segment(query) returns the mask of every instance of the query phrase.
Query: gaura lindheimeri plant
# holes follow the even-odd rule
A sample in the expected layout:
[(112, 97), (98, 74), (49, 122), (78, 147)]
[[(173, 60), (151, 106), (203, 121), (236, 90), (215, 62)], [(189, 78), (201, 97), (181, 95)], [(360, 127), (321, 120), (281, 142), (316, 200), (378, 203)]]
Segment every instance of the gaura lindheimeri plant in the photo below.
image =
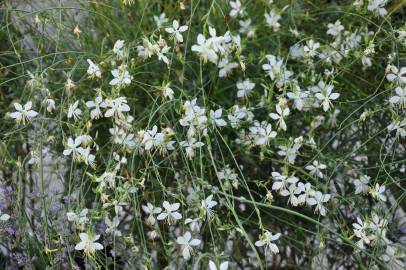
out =
[(0, 269), (207, 269), (211, 270), (296, 269), (377, 269), (402, 270), (406, 268), (405, 160), (406, 134), (406, 3), (396, 0), (344, 0), (340, 1), (306, 0), (184, 0), (180, 1), (122, 0), (108, 1), (58, 0), (5, 0), (0, 3), (0, 112)]

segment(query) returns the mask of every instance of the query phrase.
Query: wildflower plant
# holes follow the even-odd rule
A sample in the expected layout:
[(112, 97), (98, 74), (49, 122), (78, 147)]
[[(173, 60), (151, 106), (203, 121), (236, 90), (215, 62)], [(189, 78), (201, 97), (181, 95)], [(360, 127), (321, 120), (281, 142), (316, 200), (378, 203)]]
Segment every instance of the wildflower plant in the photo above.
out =
[(405, 197), (406, 87), (406, 46), (405, 3), (394, 0), (297, 1), (281, 0), (190, 0), (186, 1), (132, 0), (97, 1), (67, 0), (30, 1), (25, 5), (17, 1), (6, 0), (0, 3), (0, 113), (2, 124), (0, 128), (0, 269), (383, 269), (405, 269), (406, 237)]

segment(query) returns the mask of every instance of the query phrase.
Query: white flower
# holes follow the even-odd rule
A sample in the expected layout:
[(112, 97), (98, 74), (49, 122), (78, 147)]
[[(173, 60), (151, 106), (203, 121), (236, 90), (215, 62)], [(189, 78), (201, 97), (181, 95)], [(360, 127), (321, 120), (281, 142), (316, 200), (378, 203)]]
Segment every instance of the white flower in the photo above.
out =
[(289, 177), (284, 175), (282, 175), (278, 172), (272, 172), (272, 178), (275, 180), (272, 186), (272, 190), (284, 190), (286, 189), (288, 184), (295, 184), (299, 180), (298, 178), (293, 176)]
[(180, 144), (180, 146), (185, 147), (186, 155), (187, 157), (192, 158), (196, 155), (195, 154), (194, 149), (199, 148), (205, 145), (203, 144), (205, 143), (197, 141), (196, 139), (192, 137), (193, 138), (188, 138), (188, 140), (186, 141), (182, 141), (178, 144)]
[(229, 265), (229, 262), (227, 261), (221, 263), (219, 267), (219, 269), (216, 265), (211, 259), (209, 262), (209, 270), (227, 270)]
[(78, 229), (84, 229), (85, 225), (89, 222), (89, 220), (87, 216), (88, 212), (88, 210), (87, 208), (83, 208), (79, 214), (77, 214), (73, 212), (67, 212), (67, 217), (68, 221), (73, 222)]
[(166, 42), (160, 35), (160, 37), (157, 44), (152, 45), (152, 54), (156, 54), (158, 58), (158, 60), (162, 61), (166, 64), (169, 65), (169, 59), (167, 55), (166, 55), (170, 50), (171, 47), (167, 46)]
[(99, 182), (99, 188), (100, 190), (104, 190), (107, 187), (114, 189), (116, 186), (116, 179), (117, 177), (116, 172), (112, 172), (106, 171), (101, 176), (96, 178), (95, 180), (98, 184)]
[(274, 235), (270, 232), (269, 231), (265, 231), (265, 232), (260, 238), (260, 240), (256, 241), (255, 244), (258, 247), (266, 246), (265, 247), (266, 252), (269, 249), (273, 254), (279, 253), (279, 250), (276, 244), (273, 243), (273, 241), (275, 241), (279, 239), (281, 235), (280, 233), (274, 234)]
[(372, 12), (377, 16), (383, 17), (384, 16), (387, 14), (387, 10), (383, 7), (387, 4), (388, 0), (369, 0), (368, 3), (367, 9)]
[(325, 169), (328, 167), (325, 165), (320, 163), (316, 160), (314, 160), (312, 165), (309, 165), (304, 168), (310, 171), (310, 174), (315, 175), (318, 177), (322, 178), (324, 176), (322, 172), (320, 171)]
[(205, 114), (205, 109), (200, 107), (196, 104), (197, 100), (198, 99), (194, 99), (190, 101), (189, 100), (184, 102), (183, 107), (185, 111), (185, 113), (184, 117), (179, 120), (180, 124), (183, 126), (189, 126), (189, 127), (188, 134), (187, 132), (188, 137), (192, 137), (196, 134), (196, 130), (200, 130), (204, 131), (206, 128), (207, 118)]
[(271, 124), (264, 121), (260, 123), (257, 121), (255, 121), (253, 126), (249, 128), (250, 133), (249, 135), (252, 140), (253, 140), (255, 145), (263, 145), (268, 144), (271, 138), (272, 139), (276, 137), (277, 133), (274, 131), (272, 131), (272, 126)]
[(95, 156), (89, 152), (91, 151), (90, 147), (86, 147), (88, 148), (83, 148), (80, 150), (80, 154), (81, 154), (79, 158), (82, 161), (87, 165), (89, 165), (93, 168), (97, 167), (96, 166), (95, 161)]
[(169, 85), (166, 85), (163, 89), (163, 95), (164, 97), (169, 99), (172, 100), (174, 96), (174, 92), (172, 88), (169, 87)]
[(248, 19), (244, 21), (245, 20), (240, 20), (239, 23), (240, 26), (239, 33), (248, 35), (247, 36), (247, 37), (251, 37), (255, 36), (255, 31), (251, 24), (252, 22), (251, 18), (248, 18)]
[(354, 180), (355, 192), (355, 194), (366, 193), (369, 191), (369, 187), (368, 185), (371, 178), (367, 175), (363, 175), (358, 179)]
[(199, 218), (192, 219), (190, 218), (186, 218), (184, 223), (185, 225), (189, 225), (189, 227), (192, 232), (199, 232), (201, 227), (201, 220), (200, 222)]
[(315, 96), (318, 100), (322, 101), (323, 110), (326, 111), (329, 109), (332, 104), (330, 100), (336, 100), (341, 95), (338, 93), (332, 93), (334, 86), (330, 84), (326, 85), (323, 81), (321, 81), (318, 83), (318, 87), (320, 91), (321, 92), (316, 93)]
[(118, 227), (120, 222), (118, 217), (116, 215), (111, 221), (110, 219), (107, 215), (105, 218), (105, 222), (106, 226), (107, 227), (105, 231), (107, 234), (111, 234), (117, 237), (121, 237), (122, 235), (121, 231), (117, 230)]
[(74, 141), (70, 136), (67, 141), (66, 148), (63, 152), (63, 155), (67, 156), (72, 155), (73, 159), (75, 160), (79, 160), (80, 157), (82, 152), (83, 152), (83, 148), (81, 147), (80, 146), (82, 142), (82, 141), (81, 137), (77, 137)]
[(403, 67), (399, 70), (396, 66), (390, 65), (389, 67), (390, 73), (386, 77), (386, 79), (390, 82), (394, 82), (398, 84), (399, 85), (405, 85), (406, 83), (406, 67)]
[(399, 251), (400, 248), (392, 248), (392, 247), (388, 245), (386, 248), (385, 252), (386, 253), (381, 256), (381, 259), (385, 262), (388, 267), (388, 269), (396, 270), (400, 270), (404, 269), (405, 264), (404, 263), (404, 255), (400, 252), (396, 252), (397, 249)]
[(158, 28), (162, 27), (162, 25), (166, 24), (168, 21), (167, 17), (166, 19), (166, 15), (165, 13), (161, 13), (158, 18), (158, 16), (153, 16), (153, 17)]
[(92, 109), (90, 113), (91, 119), (97, 119), (102, 116), (102, 113), (100, 107), (103, 101), (103, 98), (99, 95), (100, 96), (96, 97), (94, 101), (88, 101), (86, 102), (86, 106), (91, 109)]
[[(240, 123), (244, 120), (248, 122), (252, 121), (254, 116), (252, 112), (248, 109), (245, 107), (241, 107), (238, 105), (234, 105), (231, 110), (231, 113), (227, 116), (229, 121), (230, 121), (231, 126), (234, 128), (238, 127)], [(256, 126), (260, 126), (259, 122), (257, 121), (253, 124)], [(265, 125), (268, 123), (264, 122), (262, 123)]]
[(7, 213), (2, 213), (1, 209), (0, 212), (0, 221), (8, 221), (10, 219), (10, 215), (6, 214)]
[(221, 118), (222, 114), (222, 108), (215, 110), (217, 111), (210, 110), (210, 119), (216, 126), (221, 127), (225, 126), (227, 125), (226, 121)]
[(122, 50), (124, 46), (124, 42), (126, 41), (122, 40), (117, 40), (114, 45), (113, 48), (113, 52), (119, 56), (123, 56), (123, 54)]
[(181, 244), (182, 251), (182, 255), (185, 260), (189, 260), (191, 254), (190, 254), (193, 250), (193, 246), (197, 246), (200, 245), (201, 241), (202, 240), (196, 239), (192, 239), (191, 233), (187, 231), (183, 236), (179, 236), (177, 239), (177, 242), (180, 246)]
[(357, 242), (357, 246), (361, 249), (365, 248), (364, 247), (364, 243), (366, 244), (370, 244), (371, 241), (375, 239), (376, 238), (372, 235), (368, 235), (368, 231), (367, 231), (369, 226), (368, 222), (363, 222), (358, 216), (357, 218), (357, 222), (359, 223), (354, 223), (352, 224), (354, 228), (353, 227), (354, 235), (359, 238), (361, 239)]
[(385, 237), (386, 239), (386, 228), (388, 224), (388, 220), (384, 218), (380, 218), (376, 213), (372, 213), (372, 218), (370, 223), (369, 221), (369, 228), (373, 231), (376, 236), (384, 239)]
[(96, 251), (97, 250), (102, 250), (104, 247), (100, 243), (96, 242), (100, 237), (100, 235), (97, 235), (92, 237), (90, 236), (86, 233), (80, 233), (79, 236), (81, 240), (75, 247), (75, 250), (84, 250), (84, 251), (86, 255), (93, 255)]
[(331, 196), (330, 194), (323, 194), (319, 191), (316, 191), (314, 195), (314, 198), (309, 198), (308, 203), (311, 206), (316, 205), (315, 212), (319, 212), (321, 214), (319, 215), (325, 216), (326, 212), (326, 210), (324, 206), (323, 207), (323, 203), (327, 202), (330, 200)]
[[(298, 190), (295, 182), (288, 187), (288, 189), (284, 189), (280, 191), (280, 195), (283, 196), (289, 196), (288, 203), (291, 203), (293, 207), (299, 205), (299, 200), (297, 196), (296, 195), (301, 193), (299, 192), (298, 194)], [(295, 178), (297, 179), (298, 178), (294, 177)]]
[(287, 97), (294, 102), (294, 106), (297, 110), (301, 111), (303, 108), (305, 100), (308, 96), (308, 93), (301, 91), (299, 87), (297, 85), (296, 90), (297, 91), (291, 92), (287, 92)]
[(144, 145), (145, 150), (149, 150), (153, 147), (157, 147), (163, 143), (165, 136), (163, 133), (158, 133), (157, 131), (158, 129), (156, 125), (154, 125), (152, 129), (153, 130), (147, 130), (144, 134), (142, 142)]
[(300, 194), (298, 197), (298, 204), (302, 204), (305, 203), (308, 205), (313, 202), (313, 198), (315, 194), (315, 190), (312, 188), (311, 183), (307, 182), (309, 183), (304, 184), (301, 182), (299, 182), (297, 186), (297, 188), (295, 192), (296, 194)]
[(377, 182), (374, 188), (371, 187), (369, 193), (371, 194), (372, 198), (379, 200), (379, 201), (386, 202), (387, 200), (386, 196), (384, 194), (386, 189), (384, 185), (379, 185)]
[(217, 172), (217, 176), (219, 180), (224, 180), (226, 188), (227, 187), (229, 187), (231, 181), (231, 183), (237, 190), (238, 186), (238, 174), (237, 174), (231, 169), (230, 168), (228, 164), (223, 170)]
[(19, 125), (22, 121), (23, 126), (27, 120), (28, 121), (29, 121), (38, 115), (38, 113), (30, 108), (32, 108), (32, 103), (33, 102), (29, 101), (23, 106), (18, 103), (14, 103), (14, 106), (17, 111), (15, 112), (10, 113), (9, 116), (14, 119)]
[(220, 60), (218, 64), (219, 72), (219, 77), (226, 77), (231, 73), (233, 69), (237, 68), (239, 65), (235, 62), (229, 62), (229, 59), (226, 57), (221, 60)]
[(111, 80), (109, 84), (113, 86), (122, 86), (131, 84), (132, 78), (133, 78), (129, 73), (128, 71), (123, 68), (125, 67), (120, 67), (119, 69), (115, 69), (111, 71), (112, 76), (113, 74), (114, 79)]
[(82, 32), (79, 27), (80, 26), (76, 25), (73, 31), (73, 32), (77, 37), (78, 39), (80, 36), (80, 35)]
[(278, 146), (279, 150), (277, 153), (279, 154), (277, 155), (285, 156), (287, 160), (290, 164), (293, 164), (295, 161), (297, 154), (298, 151), (302, 145), (302, 144), (299, 140), (297, 143), (295, 138), (295, 142), (292, 146), (291, 144), (287, 145), (288, 146), (282, 145)]
[(229, 12), (230, 17), (243, 16), (244, 14), (244, 7), (243, 9), (240, 0), (235, 0), (237, 1), (230, 1), (230, 5), (232, 9), (231, 8), (230, 14)]
[(401, 137), (406, 137), (406, 120), (402, 121), (398, 120), (395, 120), (387, 127), (390, 132), (394, 130), (396, 130), (396, 136), (397, 138), (400, 134)]
[(151, 230), (153, 231), (148, 231), (147, 233), (148, 239), (154, 240), (160, 237), (159, 233), (155, 230)]
[(92, 79), (94, 77), (101, 78), (101, 72), (100, 68), (89, 59), (87, 59), (87, 61), (89, 65), (88, 69), (87, 70), (87, 74), (89, 74)]
[(177, 203), (171, 204), (167, 201), (164, 201), (163, 204), (164, 211), (157, 216), (157, 219), (160, 220), (164, 220), (166, 219), (169, 224), (173, 224), (178, 220), (182, 218), (182, 216), (177, 210), (179, 209), (180, 205), (180, 203)]
[(283, 59), (275, 56), (273, 55), (267, 55), (266, 57), (268, 61), (268, 63), (262, 65), (262, 68), (267, 74), (271, 79), (272, 81), (276, 81), (276, 84), (279, 89), (281, 87), (289, 81), (289, 79), (293, 74), (293, 72), (286, 69), (283, 65)]
[(237, 93), (237, 97), (239, 98), (243, 98), (247, 97), (252, 90), (255, 86), (255, 83), (252, 82), (248, 79), (247, 79), (242, 82), (238, 82), (237, 85), (237, 89), (238, 89)]
[[(138, 142), (139, 141), (136, 142), (134, 138), (134, 134), (130, 133), (127, 132), (127, 131), (116, 126), (114, 126), (114, 128), (109, 129), (110, 134), (112, 134), (112, 139), (114, 143), (122, 145), (125, 148), (129, 150), (132, 150)], [(121, 120), (116, 118), (116, 121), (120, 121)]]
[(120, 118), (124, 118), (124, 117), (123, 113), (126, 112), (130, 111), (130, 107), (127, 105), (127, 101), (125, 97), (118, 97), (117, 99), (111, 100), (106, 99), (105, 101), (100, 104), (100, 107), (106, 108), (110, 108), (105, 112), (104, 116), (107, 117), (112, 117), (112, 116)]
[(78, 108), (79, 102), (79, 100), (77, 100), (77, 101), (70, 105), (68, 111), (67, 115), (68, 119), (73, 117), (75, 119), (73, 120), (78, 120), (80, 115), (82, 114), (82, 111)]
[(268, 26), (272, 27), (275, 32), (279, 30), (280, 26), (279, 20), (281, 19), (281, 15), (277, 12), (274, 10), (272, 10), (268, 13), (269, 14), (265, 13), (266, 24), (267, 22)]
[(208, 217), (211, 217), (213, 213), (213, 212), (212, 208), (218, 204), (217, 202), (213, 200), (213, 195), (209, 195), (206, 199), (201, 201), (202, 208), (203, 208)]
[(372, 62), (371, 58), (365, 55), (363, 55), (361, 60), (363, 65), (367, 67), (368, 67), (372, 66)]
[(304, 53), (303, 46), (302, 46), (299, 44), (293, 44), (289, 49), (289, 54), (292, 59), (299, 59), (303, 57), (304, 55)]
[(179, 22), (176, 20), (174, 20), (172, 26), (172, 28), (165, 28), (165, 31), (168, 33), (172, 34), (173, 38), (174, 36), (176, 40), (181, 43), (183, 42), (183, 37), (181, 33), (187, 31), (188, 27), (189, 26), (183, 25), (184, 26), (179, 26)]
[(143, 41), (143, 45), (141, 45), (137, 46), (137, 48), (138, 56), (139, 56), (145, 59), (152, 57), (156, 52), (158, 49), (159, 51), (159, 45), (155, 44), (153, 44), (146, 38), (144, 38)]
[(307, 41), (305, 46), (303, 47), (303, 51), (308, 55), (306, 56), (313, 57), (317, 55), (317, 49), (320, 48), (320, 43), (316, 42), (313, 42), (315, 41), (311, 39)]
[(327, 34), (329, 34), (333, 36), (338, 36), (344, 29), (344, 28), (341, 23), (340, 20), (337, 20), (334, 24), (330, 23), (326, 26), (328, 27)]
[(269, 115), (272, 119), (277, 120), (278, 120), (277, 125), (278, 123), (278, 127), (285, 131), (287, 130), (287, 128), (284, 118), (290, 114), (290, 111), (288, 107), (287, 107), (282, 110), (281, 106), (278, 103), (276, 106), (276, 112), (278, 113), (270, 113)]
[(191, 50), (199, 54), (202, 59), (203, 59), (205, 63), (208, 60), (213, 63), (217, 63), (218, 59), (218, 56), (216, 52), (210, 42), (201, 34), (199, 34), (197, 38), (197, 44), (193, 45), (191, 48)]
[(64, 86), (65, 89), (69, 94), (74, 87), (75, 89), (75, 86), (74, 81), (70, 78), (68, 78)]
[(47, 107), (47, 111), (51, 113), (55, 108), (55, 101), (52, 99), (46, 99), (44, 102), (44, 103)]
[(405, 109), (406, 107), (406, 87), (400, 88), (402, 87), (396, 87), (395, 91), (396, 95), (392, 96), (389, 100), (390, 103), (393, 104), (397, 104), (400, 108)]

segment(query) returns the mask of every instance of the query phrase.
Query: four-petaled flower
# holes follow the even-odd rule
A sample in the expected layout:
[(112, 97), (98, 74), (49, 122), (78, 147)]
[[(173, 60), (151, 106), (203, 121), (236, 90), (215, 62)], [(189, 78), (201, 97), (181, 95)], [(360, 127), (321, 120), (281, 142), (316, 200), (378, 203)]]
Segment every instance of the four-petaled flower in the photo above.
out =
[(82, 113), (82, 111), (78, 108), (79, 102), (79, 100), (77, 100), (77, 101), (70, 105), (68, 111), (67, 116), (68, 118), (72, 118), (73, 117), (75, 121), (79, 119), (79, 118)]
[(287, 128), (284, 118), (290, 114), (290, 109), (287, 107), (283, 109), (281, 107), (278, 103), (276, 106), (276, 112), (278, 113), (270, 113), (269, 116), (274, 120), (278, 120), (277, 125), (278, 123), (279, 128), (280, 128), (285, 131), (287, 130)]
[(87, 74), (90, 75), (91, 78), (98, 77), (96, 78), (101, 78), (101, 71), (99, 67), (100, 66), (98, 66), (91, 61), (93, 60), (87, 59), (89, 66), (87, 70)]
[(213, 212), (212, 208), (218, 204), (217, 202), (213, 200), (213, 195), (209, 195), (206, 199), (201, 201), (202, 207), (204, 210), (204, 211), (209, 218), (212, 216)]
[(86, 106), (90, 109), (92, 109), (90, 113), (91, 119), (97, 119), (102, 116), (102, 111), (101, 113), (100, 105), (102, 104), (103, 100), (102, 96), (99, 95), (99, 96), (95, 98), (95, 100), (88, 101), (86, 102)]
[(237, 97), (239, 98), (243, 98), (247, 97), (252, 90), (255, 86), (255, 83), (252, 82), (248, 79), (242, 82), (238, 82), (236, 86), (237, 86), (238, 91), (237, 92)]
[(319, 191), (316, 191), (314, 194), (314, 198), (309, 198), (307, 202), (310, 205), (316, 205), (315, 212), (319, 212), (321, 214), (319, 215), (325, 216), (326, 212), (326, 210), (322, 203), (324, 203), (328, 202), (330, 200), (331, 196), (330, 194), (324, 194)]
[(147, 205), (142, 205), (142, 208), (145, 213), (149, 215), (147, 218), (147, 223), (152, 226), (153, 225), (156, 223), (156, 220), (154, 216), (156, 214), (158, 214), (162, 212), (162, 210), (160, 207), (156, 207), (152, 205), (152, 204), (148, 202)]
[(400, 70), (395, 66), (392, 65), (388, 67), (391, 73), (389, 73), (386, 77), (388, 81), (397, 83), (399, 85), (405, 85), (406, 83), (406, 67), (404, 67), (400, 68)]
[(71, 154), (74, 160), (78, 160), (84, 149), (80, 146), (82, 143), (82, 138), (80, 137), (76, 137), (74, 141), (70, 136), (67, 141), (66, 148), (63, 152), (63, 154), (66, 156), (70, 156)]
[(201, 242), (201, 240), (197, 239), (192, 239), (191, 233), (187, 231), (183, 236), (179, 236), (177, 239), (177, 243), (182, 246), (182, 255), (184, 259), (189, 260), (190, 258), (190, 254), (193, 250), (193, 246), (198, 246)]
[(322, 101), (323, 110), (326, 111), (332, 106), (331, 100), (335, 100), (339, 98), (340, 94), (338, 93), (332, 93), (334, 86), (330, 84), (325, 84), (324, 82), (320, 81), (318, 85), (318, 88), (320, 92), (315, 93), (315, 97), (319, 100)]
[(182, 215), (177, 211), (179, 208), (180, 207), (180, 203), (175, 203), (171, 204), (167, 201), (164, 201), (163, 204), (164, 211), (157, 216), (157, 219), (160, 220), (164, 220), (166, 219), (169, 224), (173, 224), (178, 220), (182, 218)]
[(14, 103), (14, 106), (17, 111), (9, 114), (10, 117), (16, 120), (17, 124), (19, 124), (22, 122), (23, 126), (27, 120), (28, 121), (29, 121), (38, 115), (38, 113), (30, 108), (32, 108), (32, 103), (33, 102), (29, 101), (23, 106), (18, 103)]
[(384, 195), (386, 188), (384, 185), (379, 185), (379, 183), (376, 183), (375, 187), (371, 187), (369, 192), (373, 198), (383, 202), (385, 202), (387, 201), (387, 197)]
[(397, 104), (401, 109), (406, 108), (406, 87), (402, 88), (403, 87), (396, 87), (395, 91), (396, 95), (392, 96), (389, 100), (390, 103), (393, 104)]
[(369, 187), (368, 184), (371, 178), (367, 175), (363, 175), (358, 179), (354, 180), (355, 190), (355, 194), (363, 193), (367, 193), (369, 191)]
[(100, 235), (91, 236), (86, 233), (80, 233), (79, 236), (81, 240), (75, 247), (75, 250), (84, 250), (85, 254), (88, 255), (93, 255), (97, 250), (101, 250), (104, 249), (103, 245), (97, 242), (96, 242), (100, 237)]
[(216, 126), (221, 127), (225, 126), (227, 125), (226, 121), (221, 118), (222, 114), (222, 108), (215, 110), (217, 111), (210, 110), (210, 119)]
[(279, 250), (276, 244), (273, 243), (273, 241), (275, 241), (279, 239), (281, 235), (280, 233), (274, 234), (271, 233), (273, 232), (266, 231), (265, 232), (260, 238), (260, 240), (256, 241), (255, 244), (258, 247), (266, 246), (265, 247), (266, 252), (269, 249), (273, 254), (279, 253)]
[(320, 171), (325, 169), (328, 167), (324, 164), (320, 163), (316, 160), (314, 161), (313, 161), (312, 165), (309, 165), (305, 167), (306, 169), (310, 171), (310, 174), (315, 175), (318, 177), (322, 178), (324, 176), (322, 172)]
[(168, 33), (172, 34), (179, 43), (182, 43), (183, 41), (183, 37), (181, 33), (187, 31), (188, 27), (189, 26), (183, 25), (184, 26), (179, 26), (179, 22), (176, 20), (174, 20), (171, 28), (165, 28), (165, 31)]
[(123, 68), (115, 69), (111, 71), (112, 76), (113, 74), (114, 79), (111, 80), (109, 84), (113, 86), (122, 86), (131, 84), (132, 78), (133, 78), (129, 73), (128, 71), (124, 69), (124, 66)]

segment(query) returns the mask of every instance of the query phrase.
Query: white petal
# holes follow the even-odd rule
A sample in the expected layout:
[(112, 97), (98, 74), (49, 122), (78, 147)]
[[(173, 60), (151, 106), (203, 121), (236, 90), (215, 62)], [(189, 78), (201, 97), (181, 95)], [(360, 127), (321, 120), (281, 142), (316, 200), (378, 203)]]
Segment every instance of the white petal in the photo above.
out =
[(75, 250), (81, 250), (85, 249), (86, 246), (84, 242), (82, 242), (78, 243), (75, 247)]
[(202, 240), (196, 239), (192, 239), (194, 240), (191, 240), (189, 244), (192, 246), (196, 246), (200, 245), (201, 241)]
[(101, 250), (104, 249), (103, 245), (99, 243), (94, 243), (93, 242), (92, 247), (97, 250)]
[(209, 270), (217, 270), (217, 268), (214, 262), (210, 260), (209, 263)]
[(189, 248), (185, 247), (184, 249), (183, 247), (182, 254), (183, 256), (187, 261), (190, 257), (190, 253)]
[(84, 233), (80, 233), (79, 236), (82, 241), (87, 241), (88, 239), (88, 234)]
[(159, 220), (163, 220), (168, 216), (167, 213), (162, 213), (158, 215), (157, 218)]

